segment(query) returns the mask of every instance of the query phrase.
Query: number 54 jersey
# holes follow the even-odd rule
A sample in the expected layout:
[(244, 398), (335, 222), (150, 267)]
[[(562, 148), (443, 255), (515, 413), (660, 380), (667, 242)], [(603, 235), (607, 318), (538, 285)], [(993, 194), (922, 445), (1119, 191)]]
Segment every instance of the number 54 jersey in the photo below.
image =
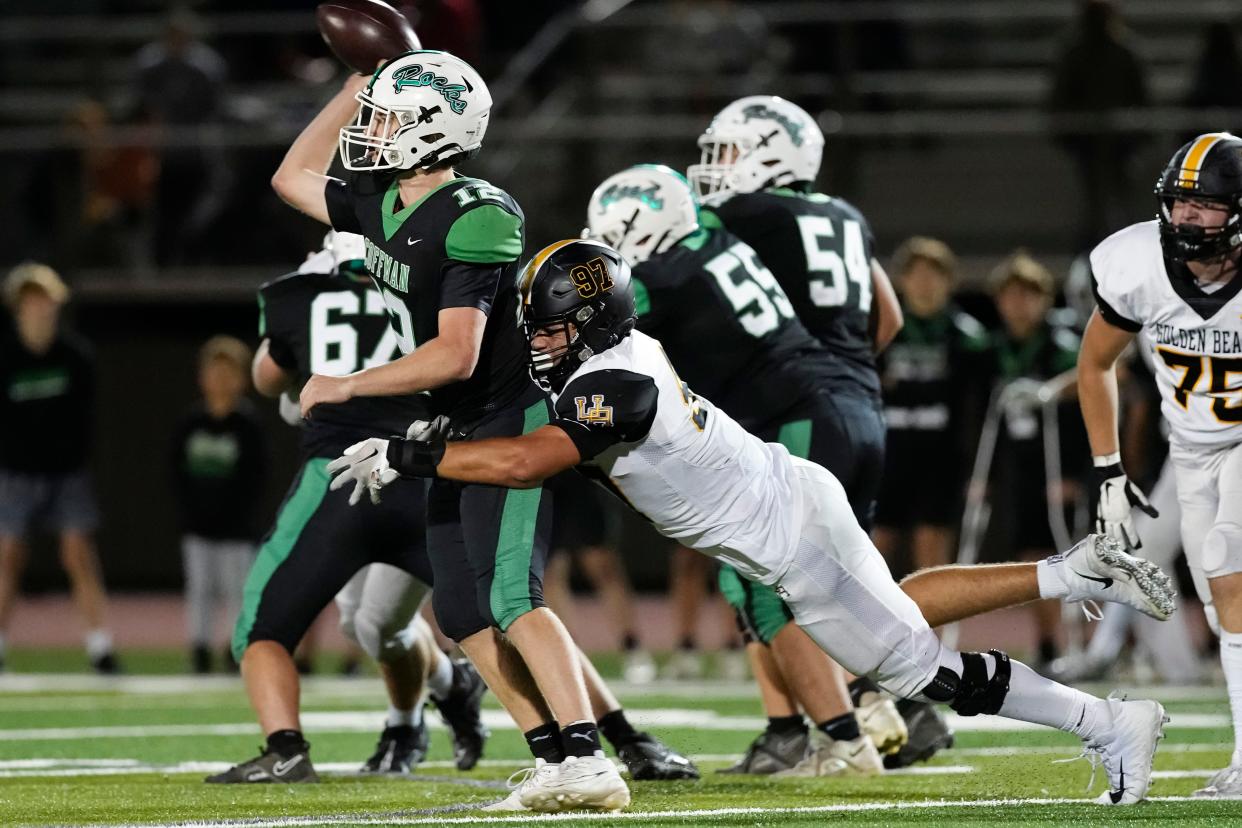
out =
[(1237, 275), (1217, 289), (1205, 292), (1184, 264), (1165, 258), (1160, 245), (1158, 223), (1154, 220), (1130, 226), (1110, 236), (1093, 250), (1090, 257), (1098, 308), (1106, 322), (1133, 333), (1141, 333), (1144, 345), (1151, 349), (1164, 416), (1177, 440), (1195, 446), (1217, 448), (1242, 442), (1242, 275)]

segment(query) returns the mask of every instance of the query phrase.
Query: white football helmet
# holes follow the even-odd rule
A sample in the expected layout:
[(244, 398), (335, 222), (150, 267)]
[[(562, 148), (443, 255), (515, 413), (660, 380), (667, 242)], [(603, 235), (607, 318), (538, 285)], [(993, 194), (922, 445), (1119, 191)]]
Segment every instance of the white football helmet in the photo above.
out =
[(701, 163), (688, 167), (687, 176), (701, 203), (717, 206), (735, 193), (755, 192), (770, 186), (781, 186), (800, 181), (813, 181), (818, 173), (822, 158), (824, 139), (819, 126), (807, 112), (791, 102), (775, 96), (749, 96), (733, 102), (718, 113), (697, 141), (702, 152)]
[(418, 50), (387, 61), (374, 74), (369, 85), (355, 96), (361, 105), (354, 123), (340, 130), (340, 156), (346, 168), (355, 171), (403, 170), (430, 166), (443, 159), (461, 153), (473, 154), (480, 146), (486, 130), (492, 101), (489, 91), (479, 74), (463, 60), (443, 51)]
[(699, 229), (698, 207), (688, 181), (680, 174), (667, 166), (647, 164), (634, 166), (611, 176), (598, 186), (591, 197), (588, 209), (588, 225), (583, 237), (601, 240), (620, 252), (632, 264), (638, 264), (670, 248), (681, 239)]

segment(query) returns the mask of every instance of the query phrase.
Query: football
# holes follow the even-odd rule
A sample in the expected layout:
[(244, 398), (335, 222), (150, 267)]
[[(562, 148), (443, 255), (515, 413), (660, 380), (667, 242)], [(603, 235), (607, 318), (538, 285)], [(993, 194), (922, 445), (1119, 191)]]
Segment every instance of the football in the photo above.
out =
[(408, 19), (398, 10), (379, 0), (330, 0), (319, 5), (316, 10), (317, 25), (323, 39), (338, 58), (357, 73), (371, 74), (379, 63), (409, 51), (421, 48), (420, 41)]

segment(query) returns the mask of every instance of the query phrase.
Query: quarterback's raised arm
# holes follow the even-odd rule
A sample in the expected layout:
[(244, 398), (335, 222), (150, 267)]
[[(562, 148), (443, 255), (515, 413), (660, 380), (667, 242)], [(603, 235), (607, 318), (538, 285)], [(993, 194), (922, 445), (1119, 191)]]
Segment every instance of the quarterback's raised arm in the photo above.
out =
[(1086, 326), (1078, 358), (1078, 389), (1081, 408), (1093, 455), (1098, 457), (1116, 454), (1119, 450), (1118, 427), (1118, 390), (1115, 366), (1117, 360), (1136, 335), (1110, 324), (1096, 309)]
[(331, 224), (325, 193), (328, 178), (325, 173), (337, 149), (340, 130), (349, 123), (359, 109), (355, 95), (370, 80), (367, 76), (351, 75), (340, 90), (305, 128), (291, 146), (271, 180), (272, 187), (283, 201), (324, 224)]

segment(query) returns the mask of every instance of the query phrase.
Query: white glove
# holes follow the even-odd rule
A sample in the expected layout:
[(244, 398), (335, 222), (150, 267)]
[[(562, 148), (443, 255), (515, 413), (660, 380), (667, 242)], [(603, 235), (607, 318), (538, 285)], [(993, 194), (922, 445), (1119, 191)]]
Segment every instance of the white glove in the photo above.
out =
[(398, 473), (389, 466), (387, 459), (388, 439), (371, 438), (347, 447), (342, 456), (327, 465), (326, 472), (336, 475), (329, 486), (334, 491), (343, 487), (351, 481), (355, 484), (348, 501), (351, 506), (358, 503), (365, 489), (374, 505), (380, 503), (380, 490), (398, 478)]
[(417, 420), (410, 424), (405, 435), (407, 439), (423, 442), (431, 442), (446, 439), (450, 425), (449, 417), (445, 415), (439, 415), (430, 420)]
[(1097, 532), (1111, 536), (1122, 542), (1128, 551), (1141, 549), (1141, 540), (1135, 528), (1131, 513), (1133, 508), (1137, 507), (1154, 519), (1160, 514), (1149, 502), (1143, 491), (1130, 481), (1122, 468), (1118, 454), (1094, 458), (1094, 472), (1098, 485), (1098, 498), (1095, 528)]

